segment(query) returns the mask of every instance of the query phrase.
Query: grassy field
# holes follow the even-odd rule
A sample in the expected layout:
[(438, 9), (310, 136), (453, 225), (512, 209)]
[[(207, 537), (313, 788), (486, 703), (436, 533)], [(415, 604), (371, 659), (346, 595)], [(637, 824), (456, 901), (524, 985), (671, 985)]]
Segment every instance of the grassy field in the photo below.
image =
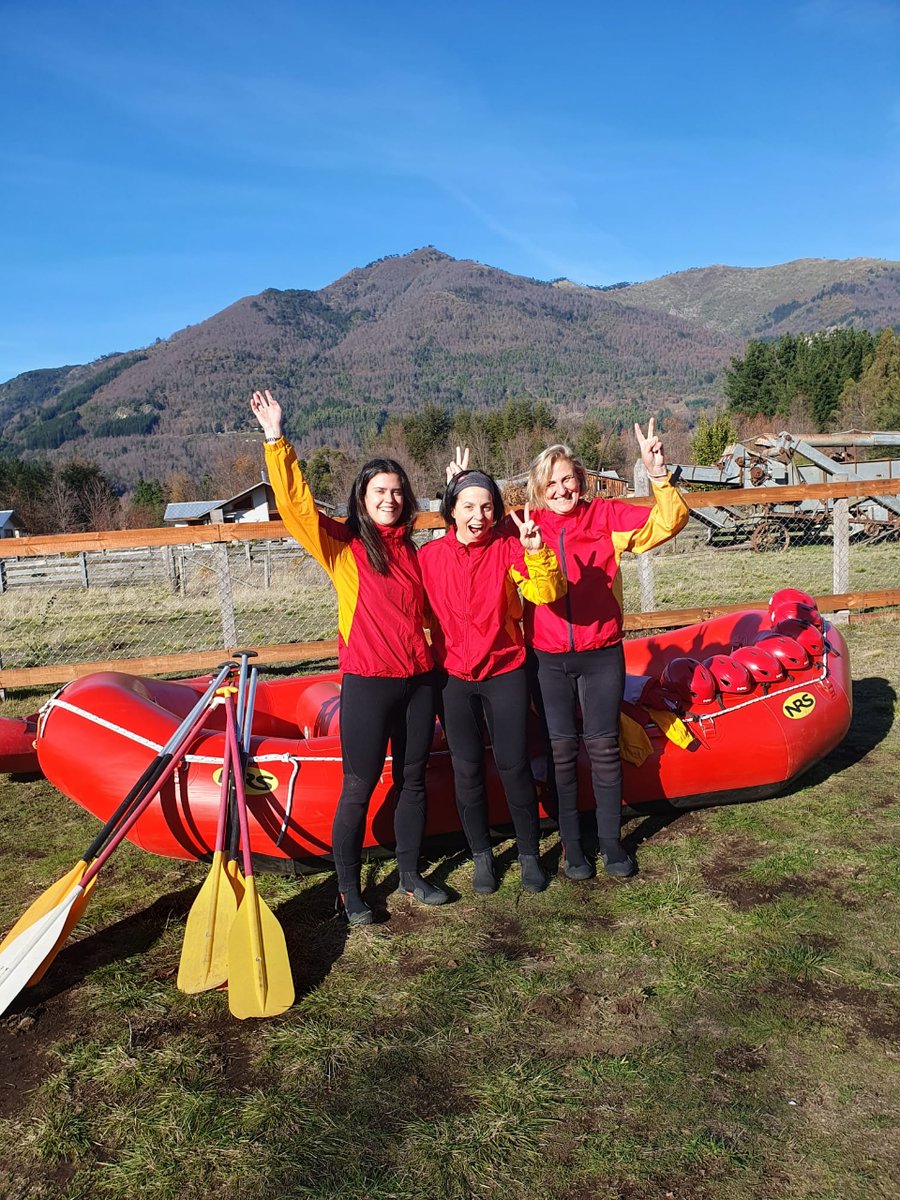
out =
[[(390, 911), (390, 920), (352, 934), (332, 916), (333, 878), (261, 881), (287, 932), (299, 999), (291, 1012), (268, 1022), (231, 1020), (224, 994), (185, 997), (174, 988), (183, 922), (205, 870), (122, 849), (103, 874), (82, 923), (44, 982), (0, 1020), (0, 1194), (7, 1200), (101, 1198), (435, 1200), (872, 1200), (900, 1195), (900, 847), (897, 794), (900, 742), (894, 723), (900, 679), (900, 624), (894, 618), (850, 627), (856, 714), (846, 742), (789, 795), (765, 803), (629, 821), (625, 829), (641, 868), (635, 880), (569, 883), (559, 876), (541, 896), (520, 893), (512, 846), (502, 847), (509, 870), (496, 897), (474, 898), (466, 859), (454, 854), (434, 866), (457, 898), (444, 909), (426, 910), (392, 897), (396, 876), (391, 861), (368, 867), (368, 888)], [(6, 927), (35, 895), (72, 865), (97, 826), (42, 782), (0, 779), (0, 921)], [(549, 869), (558, 870), (558, 840), (550, 833), (543, 844)], [(4, 714), (34, 708), (36, 696), (17, 695)]]

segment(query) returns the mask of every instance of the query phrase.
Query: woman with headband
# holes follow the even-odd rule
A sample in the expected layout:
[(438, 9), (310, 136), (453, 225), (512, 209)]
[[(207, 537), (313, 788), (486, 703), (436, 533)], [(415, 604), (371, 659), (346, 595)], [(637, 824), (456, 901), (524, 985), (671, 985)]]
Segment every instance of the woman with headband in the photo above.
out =
[(541, 535), (526, 509), (522, 520), (510, 513), (519, 534), (497, 527), (506, 510), (495, 479), (481, 471), (464, 469), (469, 461), (457, 451), (457, 461), (448, 468), (449, 482), (439, 509), (448, 527), (446, 535), (424, 546), (418, 553), (431, 619), (432, 648), (438, 668), (441, 717), (453, 765), (456, 800), (463, 829), (474, 859), (473, 890), (481, 895), (496, 891), (497, 882), (487, 817), (483, 736), (483, 724), (487, 724), (497, 769), (503, 784), (518, 847), (521, 887), (535, 893), (546, 888), (547, 878), (540, 863), (537, 803), (527, 744), (528, 687), (525, 670), (525, 647), (519, 623), (523, 611), (518, 589), (536, 606), (559, 598), (567, 587), (554, 553), (543, 545)]
[(364, 465), (351, 488), (346, 525), (319, 513), (301, 472), (294, 449), (282, 434), (282, 408), (269, 391), (254, 393), (250, 405), (266, 437), (266, 465), (280, 514), (290, 533), (322, 564), (334, 584), (338, 597), (339, 665), (342, 673), (340, 723), (343, 783), (334, 821), (332, 837), (340, 906), (351, 925), (372, 924), (374, 914), (361, 895), (361, 850), (369, 801), (383, 769), (390, 739), (396, 800), (394, 820), (400, 891), (426, 904), (443, 904), (448, 893), (430, 884), (417, 871), (425, 818), (425, 771), (434, 731), (434, 679), (432, 654), (424, 635), (424, 592), (415, 549), (410, 536), (417, 506), (403, 468), (392, 459), (374, 459)]
[(635, 424), (641, 457), (653, 487), (652, 505), (636, 505), (613, 499), (584, 499), (587, 481), (583, 465), (567, 446), (559, 444), (544, 450), (532, 463), (527, 490), (535, 522), (548, 545), (555, 549), (569, 586), (563, 599), (544, 606), (526, 605), (525, 636), (537, 659), (537, 677), (551, 745), (559, 809), (558, 821), (564, 852), (563, 871), (569, 879), (588, 879), (594, 870), (583, 854), (577, 803), (577, 762), (580, 738), (590, 758), (600, 858), (608, 875), (626, 877), (634, 873), (635, 864), (621, 843), (622, 771), (618, 740), (619, 711), (624, 689), (622, 586), (619, 564), (623, 552), (642, 553), (670, 539), (686, 525), (690, 512), (667, 474), (662, 443), (650, 419), (646, 438)]

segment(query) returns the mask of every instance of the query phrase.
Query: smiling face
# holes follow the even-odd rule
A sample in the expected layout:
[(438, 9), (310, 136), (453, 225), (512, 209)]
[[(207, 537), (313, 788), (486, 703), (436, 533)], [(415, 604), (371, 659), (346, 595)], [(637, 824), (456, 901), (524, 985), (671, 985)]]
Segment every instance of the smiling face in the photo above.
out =
[(456, 530), (457, 539), (463, 544), (469, 544), (479, 539), (493, 526), (495, 520), (494, 503), (490, 491), (484, 487), (473, 486), (462, 489), (458, 495), (451, 514)]
[(364, 500), (366, 512), (375, 524), (382, 526), (392, 526), (400, 519), (403, 509), (403, 491), (399, 475), (392, 473), (383, 472), (374, 475), (367, 485)]
[(572, 512), (578, 503), (581, 495), (581, 487), (573, 464), (569, 459), (561, 458), (555, 463), (546, 487), (544, 497), (544, 506), (552, 512), (562, 515)]

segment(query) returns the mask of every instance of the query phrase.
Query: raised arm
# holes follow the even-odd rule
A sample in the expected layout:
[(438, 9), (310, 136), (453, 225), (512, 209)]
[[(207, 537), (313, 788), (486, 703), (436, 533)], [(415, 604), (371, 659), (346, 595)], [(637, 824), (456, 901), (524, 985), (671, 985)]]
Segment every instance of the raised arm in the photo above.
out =
[(347, 547), (347, 538), (343, 526), (320, 513), (301, 471), (294, 448), (283, 438), (283, 409), (269, 390), (253, 392), (250, 406), (266, 437), (266, 466), (280, 516), (289, 532), (324, 568), (333, 578), (337, 560)]
[(639, 424), (635, 424), (635, 434), (640, 448), (641, 458), (652, 484), (653, 504), (642, 523), (633, 525), (633, 513), (626, 516), (625, 528), (612, 532), (612, 539), (618, 553), (624, 552), (641, 553), (669, 540), (685, 526), (689, 518), (689, 511), (680, 493), (669, 481), (669, 474), (666, 468), (663, 444), (654, 427), (654, 418), (649, 419), (646, 438)]

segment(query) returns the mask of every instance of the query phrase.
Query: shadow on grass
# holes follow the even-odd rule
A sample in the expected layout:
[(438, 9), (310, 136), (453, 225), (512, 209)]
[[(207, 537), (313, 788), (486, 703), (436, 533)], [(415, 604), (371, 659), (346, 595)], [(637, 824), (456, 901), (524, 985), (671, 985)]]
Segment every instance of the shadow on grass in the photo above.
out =
[(893, 725), (897, 693), (889, 681), (881, 677), (871, 677), (854, 681), (852, 690), (853, 712), (850, 728), (842, 741), (832, 752), (785, 788), (779, 795), (788, 796), (808, 787), (817, 785), (859, 763), (886, 738)]

